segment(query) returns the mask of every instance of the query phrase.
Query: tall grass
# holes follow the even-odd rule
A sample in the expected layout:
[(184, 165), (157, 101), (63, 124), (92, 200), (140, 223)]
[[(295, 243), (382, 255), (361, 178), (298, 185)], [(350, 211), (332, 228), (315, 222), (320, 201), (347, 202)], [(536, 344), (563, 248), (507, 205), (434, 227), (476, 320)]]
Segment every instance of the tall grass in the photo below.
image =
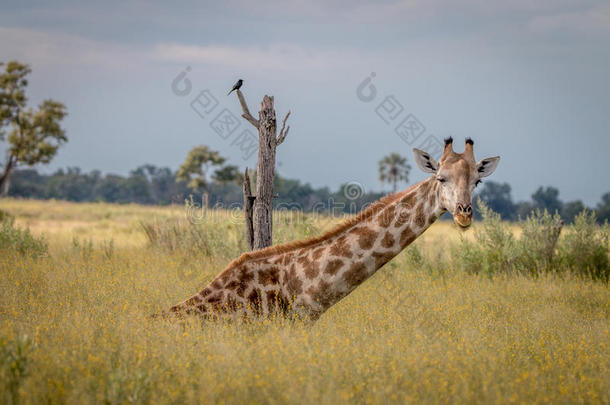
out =
[(17, 404), (19, 401), (19, 390), (25, 379), (31, 371), (30, 362), (30, 353), (32, 349), (32, 343), (28, 336), (24, 335), (10, 340), (5, 337), (0, 337), (0, 383), (2, 387), (0, 394), (0, 398), (3, 398), (2, 403), (11, 404)]
[(212, 224), (198, 224), (183, 220), (168, 219), (163, 221), (159, 220), (155, 220), (148, 222), (141, 222), (140, 224), (151, 247), (165, 250), (168, 252), (180, 252), (186, 254), (194, 254), (206, 256), (219, 255), (223, 257), (229, 257), (239, 252), (240, 250), (239, 242), (228, 240), (222, 234), (231, 232), (231, 226), (219, 227)]
[[(18, 254), (0, 254), (0, 403), (138, 404), (157, 403), (195, 404), (206, 403), (551, 403), (610, 403), (610, 357), (608, 351), (610, 312), (607, 284), (570, 268), (599, 268), (602, 250), (592, 249), (583, 263), (564, 264), (592, 238), (598, 238), (598, 246), (603, 246), (606, 228), (589, 228), (590, 217), (582, 218), (582, 224), (563, 230), (552, 258), (552, 267), (561, 262), (562, 272), (546, 271), (544, 255), (532, 255), (541, 266), (536, 275), (514, 270), (516, 246), (526, 232), (499, 221), (481, 240), (470, 239), (474, 248), (491, 250), (497, 241), (513, 245), (505, 254), (506, 272), (493, 272), (495, 256), (484, 250), (491, 278), (455, 268), (463, 259), (455, 253), (447, 254), (447, 246), (469, 240), (470, 231), (454, 241), (455, 230), (443, 222), (433, 226), (428, 233), (313, 324), (277, 318), (238, 323), (188, 321), (183, 325), (151, 319), (151, 315), (185, 298), (210, 281), (233, 257), (221, 257), (239, 248), (240, 227), (224, 212), (193, 225), (208, 239), (211, 255), (188, 254), (190, 248), (167, 249), (162, 241), (156, 246), (143, 237), (136, 246), (129, 238), (144, 234), (139, 221), (155, 223), (148, 211), (131, 210), (136, 219), (111, 244), (103, 218), (106, 214), (115, 215), (117, 207), (101, 204), (77, 221), (87, 221), (90, 232), (73, 234), (74, 227), (47, 230), (57, 236), (49, 240), (49, 254), (41, 257)], [(275, 221), (276, 236), (287, 239), (325, 228), (326, 219), (308, 218), (307, 222)], [(184, 217), (159, 211), (159, 227), (171, 229)], [(27, 214), (32, 229), (39, 229), (39, 207), (29, 212), (25, 201), (19, 211)], [(48, 202), (56, 221), (61, 225), (61, 210)], [(66, 224), (71, 222), (71, 207), (66, 207)], [(486, 230), (483, 222), (473, 230)]]

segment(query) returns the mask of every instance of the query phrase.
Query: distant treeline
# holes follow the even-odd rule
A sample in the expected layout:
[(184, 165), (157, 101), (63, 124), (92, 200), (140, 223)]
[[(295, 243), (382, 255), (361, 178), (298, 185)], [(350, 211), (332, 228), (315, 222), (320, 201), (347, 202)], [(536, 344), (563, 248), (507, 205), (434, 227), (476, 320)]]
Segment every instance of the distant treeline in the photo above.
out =
[[(99, 202), (132, 203), (158, 205), (183, 204), (188, 197), (202, 194), (188, 188), (186, 182), (176, 181), (176, 173), (168, 168), (161, 168), (151, 165), (143, 165), (132, 171), (126, 176), (111, 174), (103, 174), (99, 171), (83, 172), (78, 168), (61, 169), (52, 174), (41, 174), (33, 169), (16, 170), (11, 177), (11, 185), (9, 196), (23, 198), (46, 199), (55, 199), (82, 202)], [(513, 202), (510, 184), (487, 181), (480, 186), (474, 200), (478, 197), (485, 201), (490, 208), (507, 220), (515, 220), (527, 217), (534, 209), (547, 210), (552, 213), (558, 212), (566, 223), (570, 223), (576, 215), (586, 208), (596, 211), (598, 222), (610, 221), (610, 192), (606, 192), (595, 207), (586, 207), (582, 201), (562, 202), (559, 198), (559, 190), (553, 187), (541, 187), (532, 194), (530, 201)], [(276, 175), (274, 206), (280, 209), (299, 209), (307, 212), (316, 211), (339, 213), (353, 213), (382, 197), (385, 193), (363, 192), (356, 183), (346, 183), (333, 193), (328, 187), (314, 188), (309, 184)], [(229, 208), (242, 206), (243, 200), (241, 186), (234, 182), (212, 182), (207, 185), (208, 205)]]

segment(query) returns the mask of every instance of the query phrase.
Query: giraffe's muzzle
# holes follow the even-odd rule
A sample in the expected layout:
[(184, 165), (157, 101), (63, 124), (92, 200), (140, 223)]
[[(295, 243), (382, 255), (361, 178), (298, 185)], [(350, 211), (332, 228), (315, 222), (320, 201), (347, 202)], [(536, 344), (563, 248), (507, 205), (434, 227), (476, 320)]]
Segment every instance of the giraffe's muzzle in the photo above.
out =
[(467, 228), (471, 225), (472, 221), (473, 213), (472, 204), (467, 204), (457, 203), (455, 212), (453, 216), (456, 224), (462, 228)]

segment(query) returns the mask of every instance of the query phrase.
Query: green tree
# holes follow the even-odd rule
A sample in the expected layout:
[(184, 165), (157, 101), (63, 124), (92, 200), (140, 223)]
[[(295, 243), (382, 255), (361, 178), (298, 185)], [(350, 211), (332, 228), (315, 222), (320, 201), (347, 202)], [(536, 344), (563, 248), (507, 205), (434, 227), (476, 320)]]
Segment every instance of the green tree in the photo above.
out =
[(597, 207), (596, 211), (596, 215), (598, 222), (602, 224), (606, 221), (610, 222), (610, 192), (606, 192), (602, 197), (600, 202)]
[(183, 181), (188, 182), (188, 187), (194, 191), (198, 191), (206, 189), (208, 184), (207, 174), (212, 166), (219, 166), (223, 164), (226, 159), (218, 154), (220, 153), (212, 150), (207, 146), (201, 145), (193, 148), (189, 153), (185, 161), (178, 170), (176, 177), (179, 181)]
[(551, 215), (556, 212), (560, 212), (562, 208), (563, 203), (558, 199), (559, 194), (559, 190), (553, 187), (549, 187), (543, 188), (541, 185), (532, 196), (532, 199), (534, 203), (534, 207), (543, 210), (547, 210)]
[(232, 165), (225, 165), (215, 171), (212, 177), (215, 182), (219, 184), (227, 184), (233, 182), (239, 185), (243, 184), (243, 176), (239, 170), (238, 166)]
[(581, 200), (575, 200), (577, 201), (568, 202), (563, 205), (561, 212), (561, 216), (564, 221), (569, 224), (573, 223), (576, 217), (587, 208)]
[(392, 153), (382, 158), (379, 162), (379, 178), (381, 182), (391, 184), (393, 192), (396, 192), (398, 183), (402, 181), (408, 182), (408, 177), (411, 167), (407, 162), (406, 158), (397, 153)]
[(77, 167), (72, 167), (65, 170), (60, 169), (53, 174), (49, 179), (46, 185), (45, 194), (47, 198), (62, 199), (70, 201), (88, 201), (97, 182), (98, 182), (101, 175), (99, 171), (94, 171), (88, 174), (83, 172)]
[[(28, 84), (27, 76), (31, 71), (29, 66), (15, 61), (7, 62), (4, 72), (0, 73), (0, 140), (8, 140), (7, 159), (0, 177), (0, 187), (3, 196), (8, 193), (11, 171), (19, 165), (31, 166), (39, 163), (48, 164), (56, 154), (58, 149), (67, 139), (64, 131), (60, 126), (60, 122), (67, 114), (65, 106), (60, 102), (49, 99), (45, 100), (39, 105), (37, 110), (26, 108), (27, 100), (25, 89)], [(6, 64), (0, 63), (0, 67)]]
[(169, 204), (173, 201), (180, 201), (179, 195), (188, 194), (188, 190), (184, 190), (184, 182), (180, 183), (176, 182), (174, 174), (170, 168), (164, 167), (157, 167), (150, 164), (139, 166), (139, 167), (130, 173), (132, 176), (137, 175), (145, 177), (149, 184), (149, 192), (153, 203), (158, 204), (165, 205)]
[(507, 183), (500, 183), (489, 181), (484, 183), (482, 188), (478, 196), (486, 205), (488, 207), (495, 212), (501, 215), (502, 219), (507, 220), (516, 220), (516, 209), (511, 196), (511, 186)]
[(535, 209), (535, 207), (531, 202), (525, 201), (521, 201), (517, 203), (516, 202), (515, 207), (517, 218), (521, 220), (525, 220), (528, 216), (530, 216)]

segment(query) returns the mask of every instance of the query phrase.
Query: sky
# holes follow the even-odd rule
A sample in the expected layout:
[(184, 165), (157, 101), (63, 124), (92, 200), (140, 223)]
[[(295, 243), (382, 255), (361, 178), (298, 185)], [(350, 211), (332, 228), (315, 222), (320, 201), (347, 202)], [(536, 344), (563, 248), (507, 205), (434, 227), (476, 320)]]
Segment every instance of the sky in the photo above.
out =
[(236, 95), (225, 95), (239, 77), (245, 81), (242, 90), (254, 116), (265, 94), (273, 95), (279, 123), (290, 109), (290, 132), (277, 151), (277, 172), (283, 176), (334, 189), (343, 183), (357, 182), (370, 192), (389, 188), (378, 181), (378, 160), (392, 151), (407, 156), (412, 166), (410, 184), (426, 177), (413, 163), (412, 147), (433, 149), (436, 142), (452, 135), (457, 152), (462, 150), (465, 137), (474, 138), (476, 159), (500, 154), (501, 162), (490, 180), (511, 183), (514, 200), (528, 199), (538, 186), (556, 186), (563, 201), (581, 200), (593, 206), (610, 187), (610, 2), (594, 0), (516, 1), (491, 2), (483, 0), (336, 1), (248, 1), (244, 0), (165, 2), (3, 1), (0, 5), (0, 61), (17, 60), (30, 64), (33, 70), (28, 89), (30, 106), (50, 97), (66, 104), (69, 114), (63, 123), (69, 140), (44, 172), (70, 166), (123, 175), (145, 162), (177, 169), (192, 146), (207, 144), (241, 169), (257, 165), (251, 142), (256, 132), (242, 117)]

